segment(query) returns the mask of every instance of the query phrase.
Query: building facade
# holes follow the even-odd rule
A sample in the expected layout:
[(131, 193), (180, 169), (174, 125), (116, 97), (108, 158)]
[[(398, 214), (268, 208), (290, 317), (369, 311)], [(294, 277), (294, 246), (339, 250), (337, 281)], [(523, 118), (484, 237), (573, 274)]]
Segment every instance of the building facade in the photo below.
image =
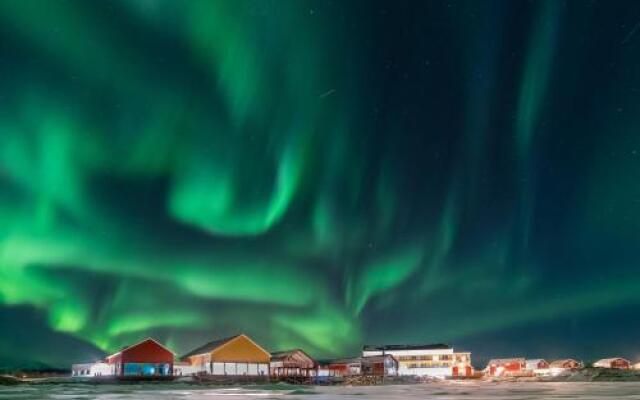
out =
[(526, 362), (525, 358), (508, 358), (506, 359), (496, 359), (490, 360), (485, 369), (485, 374), (489, 376), (493, 376), (497, 377), (504, 376), (521, 376), (526, 375)]
[(87, 378), (91, 377), (114, 376), (115, 374), (115, 366), (102, 361), (92, 363), (72, 364), (72, 377), (80, 377)]
[(536, 376), (546, 376), (550, 375), (550, 363), (543, 359), (527, 359), (525, 363), (525, 367), (526, 371), (530, 372), (531, 375)]
[(114, 366), (115, 374), (119, 376), (171, 376), (173, 372), (174, 353), (153, 339), (149, 338), (134, 345), (127, 347), (116, 353), (111, 355), (106, 358), (107, 363)]
[(631, 362), (623, 358), (617, 357), (613, 358), (609, 358), (598, 360), (592, 365), (597, 368), (625, 369), (629, 369), (631, 366)]
[(582, 368), (583, 366), (582, 362), (574, 359), (559, 359), (561, 360), (556, 360), (550, 363), (550, 371), (551, 375), (556, 376), (561, 374), (567, 371), (576, 370)]
[(379, 356), (370, 356), (361, 358), (361, 371), (362, 375), (371, 376), (387, 377), (392, 376), (397, 376), (399, 364), (397, 360), (390, 354), (387, 354)]
[(398, 375), (405, 376), (431, 377), (440, 378), (462, 376), (471, 376), (473, 373), (473, 368), (471, 364), (471, 353), (467, 352), (455, 352), (453, 348), (447, 345), (441, 344), (434, 344), (432, 345), (391, 345), (377, 346), (365, 345), (363, 348), (363, 357), (367, 357), (387, 355), (392, 355), (398, 363)]
[(298, 349), (292, 349), (294, 350), (280, 351), (271, 353), (270, 368), (270, 375), (274, 377), (283, 377), (300, 376), (309, 377), (316, 375), (317, 362), (302, 350)]
[(108, 356), (103, 360), (94, 363), (76, 364), (72, 365), (72, 376), (85, 378), (94, 377), (167, 377), (173, 376), (174, 353), (152, 338), (148, 338), (140, 342), (124, 348), (118, 352)]
[(201, 375), (232, 376), (269, 376), (271, 355), (246, 335), (242, 334), (213, 341), (195, 349), (181, 357), (180, 371), (184, 375), (196, 374)]
[(390, 377), (389, 376), (398, 376), (398, 361), (391, 354), (376, 356), (356, 357), (323, 361), (318, 364), (318, 376), (338, 377), (361, 376)]

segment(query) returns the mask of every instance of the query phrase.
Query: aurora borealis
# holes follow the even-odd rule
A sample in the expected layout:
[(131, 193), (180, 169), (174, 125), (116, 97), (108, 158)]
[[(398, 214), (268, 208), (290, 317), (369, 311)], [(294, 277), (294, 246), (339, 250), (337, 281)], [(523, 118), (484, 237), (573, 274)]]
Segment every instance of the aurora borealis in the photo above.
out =
[(447, 342), (470, 349), (479, 356), (534, 352), (541, 356), (605, 357), (609, 350), (640, 357), (640, 252), (640, 1), (464, 1), (124, 0), (106, 2), (7, 0), (0, 2), (0, 365), (28, 361), (62, 366), (152, 335), (181, 352), (203, 341), (244, 331), (271, 350), (301, 346), (320, 358), (357, 352), (363, 343)]

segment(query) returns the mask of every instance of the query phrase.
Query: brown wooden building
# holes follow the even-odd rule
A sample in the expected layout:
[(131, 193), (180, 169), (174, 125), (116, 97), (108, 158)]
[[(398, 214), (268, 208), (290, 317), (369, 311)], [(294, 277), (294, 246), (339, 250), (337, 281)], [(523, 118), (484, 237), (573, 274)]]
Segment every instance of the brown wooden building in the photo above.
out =
[(552, 369), (565, 370), (569, 370), (582, 368), (583, 364), (581, 362), (574, 359), (559, 359), (561, 360), (556, 360), (550, 363), (549, 367)]
[(301, 349), (292, 349), (294, 350), (280, 351), (271, 353), (270, 371), (270, 375), (276, 377), (302, 376), (307, 377), (315, 376), (316, 374), (317, 362)]

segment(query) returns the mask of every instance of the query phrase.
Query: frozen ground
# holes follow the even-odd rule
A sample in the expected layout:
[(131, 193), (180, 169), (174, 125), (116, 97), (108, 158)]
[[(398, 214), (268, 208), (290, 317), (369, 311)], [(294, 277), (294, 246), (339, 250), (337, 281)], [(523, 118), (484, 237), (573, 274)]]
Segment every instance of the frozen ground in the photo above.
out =
[(230, 388), (222, 387), (206, 387), (183, 384), (94, 385), (86, 384), (49, 384), (6, 386), (0, 386), (0, 399), (66, 399), (70, 400), (91, 399), (109, 400), (124, 399), (186, 399), (190, 400), (241, 399), (281, 399), (294, 400), (298, 399), (321, 400), (333, 399), (348, 400), (378, 399), (383, 400), (405, 399), (474, 400), (488, 399), (495, 400), (580, 399), (640, 399), (640, 383), (621, 382), (611, 383), (578, 382), (570, 383), (522, 383), (452, 382), (397, 386), (353, 387), (290, 387), (277, 385), (261, 387)]

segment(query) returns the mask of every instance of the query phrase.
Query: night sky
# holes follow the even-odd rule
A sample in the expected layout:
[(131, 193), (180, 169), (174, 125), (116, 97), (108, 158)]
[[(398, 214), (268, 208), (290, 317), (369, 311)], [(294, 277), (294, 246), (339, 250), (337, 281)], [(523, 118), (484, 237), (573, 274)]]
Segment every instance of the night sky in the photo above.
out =
[(640, 1), (488, 1), (124, 0), (107, 2), (0, 0), (0, 366), (33, 365), (67, 366), (72, 362), (92, 359), (150, 335), (181, 353), (206, 341), (243, 331), (271, 350), (302, 347), (317, 358), (357, 354), (363, 343), (448, 343), (473, 353), (476, 362), (494, 356), (576, 357), (587, 360), (609, 356), (640, 357)]

